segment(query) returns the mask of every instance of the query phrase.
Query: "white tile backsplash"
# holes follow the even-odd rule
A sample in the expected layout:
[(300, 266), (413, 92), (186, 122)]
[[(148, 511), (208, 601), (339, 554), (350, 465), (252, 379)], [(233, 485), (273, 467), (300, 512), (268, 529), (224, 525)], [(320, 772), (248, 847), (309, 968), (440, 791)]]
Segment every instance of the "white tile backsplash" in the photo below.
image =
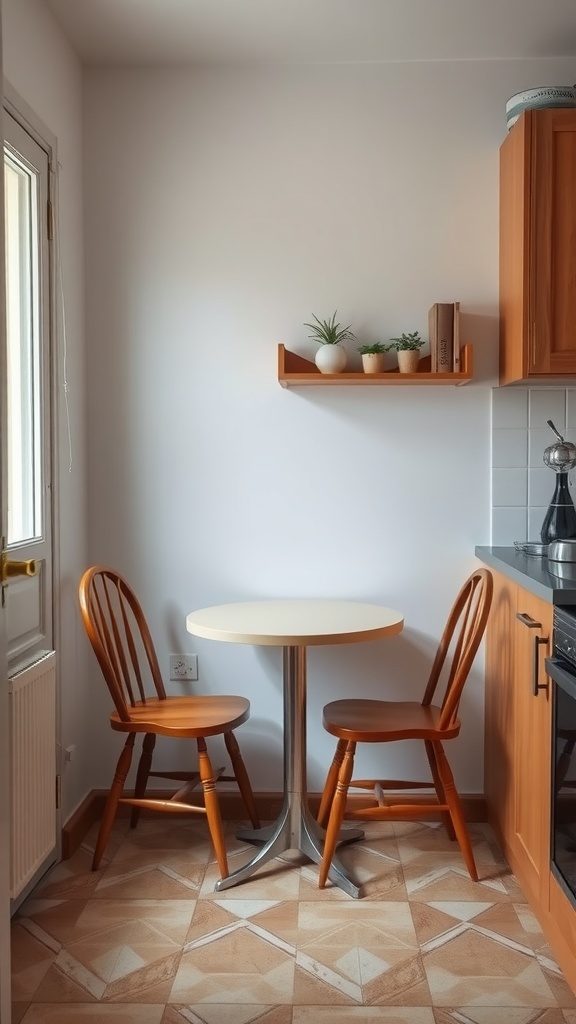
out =
[[(525, 429), (528, 425), (528, 391), (524, 389), (514, 390), (502, 388), (492, 390), (492, 428), (518, 428)], [(575, 405), (575, 418), (576, 416), (576, 403)]]
[(542, 507), (534, 506), (530, 506), (528, 510), (528, 531), (526, 539), (532, 542), (540, 543), (540, 534), (546, 513), (548, 509), (548, 505)]
[[(557, 430), (562, 434), (566, 427), (566, 391), (562, 389), (532, 389), (528, 391), (529, 401), (529, 427), (533, 429), (546, 428), (547, 419), (552, 419)], [(552, 432), (547, 428), (552, 438)]]
[(492, 544), (500, 546), (510, 546), (517, 540), (523, 541), (527, 539), (527, 508), (500, 507), (492, 510)]
[(524, 469), (507, 469), (493, 468), (492, 473), (492, 504), (494, 508), (506, 506), (526, 507), (528, 490), (528, 471)]
[(528, 463), (528, 429), (493, 428), (492, 433), (492, 468), (525, 468)]
[[(549, 427), (544, 429), (530, 429), (528, 432), (528, 463), (531, 468), (546, 468), (543, 458), (545, 449), (558, 441)], [(552, 477), (555, 471), (548, 469)]]
[[(568, 440), (576, 442), (576, 389), (517, 389), (497, 388), (492, 390), (492, 545), (510, 545), (517, 540), (539, 541), (542, 524), (555, 487), (555, 472), (543, 463), (544, 450), (556, 440), (546, 421), (550, 418), (558, 430)], [(575, 500), (576, 469), (570, 474), (569, 483)]]
[(576, 389), (568, 389), (566, 393), (566, 428), (568, 432), (572, 431), (572, 435), (569, 435), (569, 439), (573, 441), (575, 440), (574, 433), (576, 430)]

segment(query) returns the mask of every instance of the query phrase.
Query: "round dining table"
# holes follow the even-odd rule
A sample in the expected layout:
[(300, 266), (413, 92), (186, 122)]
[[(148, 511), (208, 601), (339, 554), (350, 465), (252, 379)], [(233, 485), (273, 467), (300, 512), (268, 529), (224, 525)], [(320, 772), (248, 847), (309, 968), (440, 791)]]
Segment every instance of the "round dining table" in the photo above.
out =
[[(244, 829), (237, 834), (240, 839), (261, 845), (249, 862), (218, 881), (214, 889), (221, 891), (246, 880), (263, 864), (288, 850), (298, 850), (317, 864), (322, 860), (324, 831), (313, 818), (308, 806), (306, 783), (306, 647), (351, 644), (376, 640), (398, 634), (403, 628), (403, 615), (393, 608), (360, 602), (325, 599), (270, 599), (218, 605), (195, 610), (186, 616), (187, 631), (196, 636), (219, 641), (264, 646), (283, 647), (284, 759), (284, 798), (279, 817), (273, 825), (258, 829)], [(336, 855), (330, 869), (329, 880), (357, 899), (360, 891), (347, 874)], [(343, 832), (344, 842), (360, 838), (363, 833), (355, 828)]]

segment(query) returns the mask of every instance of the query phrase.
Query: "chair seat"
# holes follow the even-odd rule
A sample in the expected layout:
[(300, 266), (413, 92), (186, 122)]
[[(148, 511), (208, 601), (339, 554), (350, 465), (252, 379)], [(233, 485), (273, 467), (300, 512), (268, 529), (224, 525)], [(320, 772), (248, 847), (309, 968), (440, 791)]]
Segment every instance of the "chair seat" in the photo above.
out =
[(325, 706), (323, 712), (323, 725), (328, 732), (341, 739), (364, 742), (383, 742), (404, 739), (414, 739), (451, 738), (459, 734), (460, 722), (457, 718), (448, 728), (440, 729), (439, 724), (441, 709), (435, 705), (424, 706), (418, 702), (402, 702), (352, 698), (333, 702)]
[(233, 730), (249, 719), (250, 701), (240, 696), (216, 695), (202, 697), (189, 696), (169, 697), (162, 699), (147, 699), (145, 703), (139, 702), (134, 707), (127, 707), (130, 717), (129, 721), (122, 720), (116, 711), (109, 716), (113, 730), (124, 732), (145, 733), (152, 732), (156, 734), (175, 737), (192, 738), (216, 735)]

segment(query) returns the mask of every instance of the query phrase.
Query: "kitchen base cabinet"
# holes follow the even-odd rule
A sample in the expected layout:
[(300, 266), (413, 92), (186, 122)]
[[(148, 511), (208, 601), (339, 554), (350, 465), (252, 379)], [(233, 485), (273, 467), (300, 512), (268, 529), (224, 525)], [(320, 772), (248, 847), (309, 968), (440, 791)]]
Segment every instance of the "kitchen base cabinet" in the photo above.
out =
[(489, 815), (502, 843), (503, 849), (512, 869), (528, 898), (547, 908), (549, 880), (550, 788), (551, 762), (551, 683), (544, 671), (544, 657), (549, 654), (552, 631), (552, 606), (496, 573), (493, 608), (487, 634), (487, 666), (485, 756), (486, 773), (485, 786)]
[(543, 927), (547, 934), (548, 939), (569, 984), (576, 992), (576, 911), (554, 877), (550, 877), (550, 889), (549, 914)]
[(554, 683), (545, 675), (544, 659), (551, 653), (554, 605), (569, 605), (576, 611), (576, 581), (567, 581), (548, 571), (546, 560), (530, 558), (510, 548), (476, 548), (477, 556), (494, 574), (494, 597), (486, 637), (485, 791), (488, 816), (511, 868), (541, 926), (566, 980), (576, 995), (576, 908), (550, 870), (550, 832), (552, 775)]

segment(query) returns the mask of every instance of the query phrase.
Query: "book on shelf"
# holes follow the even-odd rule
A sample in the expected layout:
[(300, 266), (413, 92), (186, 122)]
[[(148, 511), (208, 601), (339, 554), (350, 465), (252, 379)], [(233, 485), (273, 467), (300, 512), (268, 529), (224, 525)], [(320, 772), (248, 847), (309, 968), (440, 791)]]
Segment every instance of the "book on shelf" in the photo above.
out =
[(453, 327), (453, 371), (457, 373), (461, 372), (462, 367), (461, 360), (460, 318), (460, 302), (454, 302)]
[(454, 321), (455, 303), (434, 303), (429, 312), (429, 336), (431, 363), (431, 372), (437, 372), (448, 373), (453, 372), (454, 358)]

